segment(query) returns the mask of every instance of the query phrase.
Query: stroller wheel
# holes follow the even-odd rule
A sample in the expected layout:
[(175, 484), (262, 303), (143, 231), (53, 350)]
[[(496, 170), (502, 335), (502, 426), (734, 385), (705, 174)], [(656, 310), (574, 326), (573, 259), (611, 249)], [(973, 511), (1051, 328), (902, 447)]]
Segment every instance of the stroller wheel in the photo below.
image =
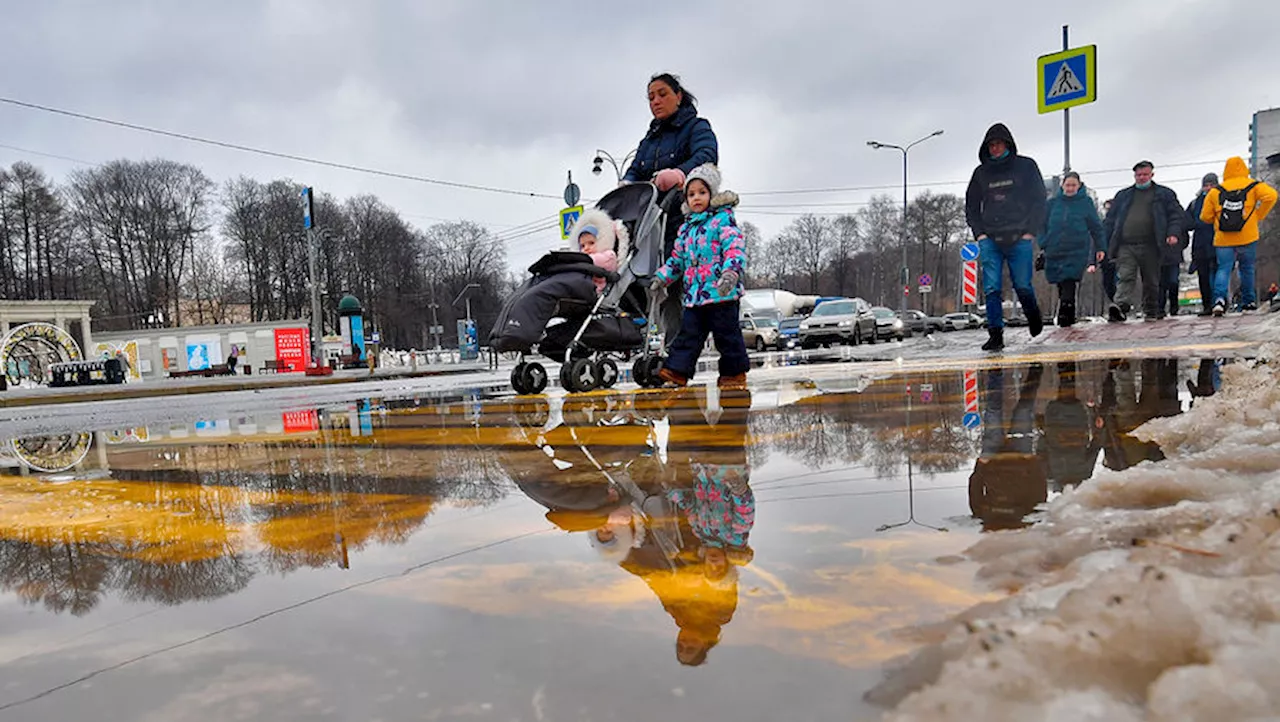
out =
[(646, 380), (646, 388), (655, 388), (662, 385), (663, 381), (658, 376), (658, 372), (662, 367), (664, 359), (660, 356), (653, 356), (643, 360), (645, 364), (644, 376)]
[(581, 358), (573, 361), (570, 365), (570, 376), (572, 383), (572, 391), (579, 392), (585, 392), (590, 391), (597, 387), (599, 376), (596, 366), (590, 359)]
[(525, 388), (525, 393), (530, 394), (538, 394), (543, 392), (547, 386), (548, 380), (548, 376), (545, 368), (542, 364), (535, 362), (526, 364), (523, 370), (522, 377)]
[(520, 361), (513, 369), (510, 376), (510, 381), (513, 388), (517, 394), (523, 395), (531, 393), (525, 385), (524, 373), (528, 364)]
[(571, 393), (576, 391), (573, 378), (571, 373), (572, 367), (572, 361), (567, 358), (565, 362), (561, 364), (559, 374), (559, 379), (561, 387), (567, 392)]
[(649, 388), (648, 363), (648, 357), (642, 356), (635, 361), (632, 367), (632, 379), (642, 388)]
[(597, 383), (599, 388), (612, 388), (619, 378), (619, 370), (616, 363), (610, 359), (603, 358), (596, 362), (596, 373)]

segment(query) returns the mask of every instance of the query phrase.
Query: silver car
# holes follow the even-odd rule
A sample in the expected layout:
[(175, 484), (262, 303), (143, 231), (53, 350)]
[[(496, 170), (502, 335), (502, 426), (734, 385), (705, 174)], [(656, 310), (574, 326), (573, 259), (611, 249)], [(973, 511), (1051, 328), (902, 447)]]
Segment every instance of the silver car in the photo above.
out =
[(800, 323), (799, 333), (802, 347), (815, 348), (821, 345), (830, 345), (835, 343), (860, 344), (865, 342), (876, 343), (876, 320), (869, 303), (860, 298), (826, 300), (818, 305), (811, 316)]
[(981, 327), (981, 319), (970, 313), (959, 312), (948, 314), (944, 317), (944, 323), (943, 330), (948, 331), (963, 330)]
[(740, 327), (747, 347), (763, 352), (769, 348), (782, 349), (783, 345), (780, 340), (780, 332), (778, 322), (775, 318), (767, 316), (754, 317), (748, 316), (740, 320)]

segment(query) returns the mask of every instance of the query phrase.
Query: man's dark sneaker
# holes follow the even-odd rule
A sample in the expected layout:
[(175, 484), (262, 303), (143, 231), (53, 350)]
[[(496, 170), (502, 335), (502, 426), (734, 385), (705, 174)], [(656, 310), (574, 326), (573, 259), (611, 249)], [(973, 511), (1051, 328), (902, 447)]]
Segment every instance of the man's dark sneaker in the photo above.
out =
[(1004, 348), (1003, 335), (1003, 328), (988, 328), (989, 338), (987, 342), (982, 345), (981, 349), (984, 351), (999, 351)]
[(1125, 314), (1118, 305), (1113, 304), (1108, 307), (1108, 321), (1114, 323), (1124, 322), (1127, 319)]
[(1032, 337), (1036, 337), (1042, 332), (1044, 327), (1042, 315), (1037, 307), (1030, 312), (1026, 314), (1029, 332)]
[(1127, 303), (1120, 303), (1119, 307), (1122, 313), (1127, 316), (1132, 312), (1132, 306)]
[(1225, 314), (1226, 308), (1224, 302), (1220, 300), (1215, 303), (1212, 309), (1212, 315), (1216, 317), (1221, 317)]
[(1247, 303), (1242, 306), (1242, 311), (1255, 311), (1259, 308), (1256, 303)]

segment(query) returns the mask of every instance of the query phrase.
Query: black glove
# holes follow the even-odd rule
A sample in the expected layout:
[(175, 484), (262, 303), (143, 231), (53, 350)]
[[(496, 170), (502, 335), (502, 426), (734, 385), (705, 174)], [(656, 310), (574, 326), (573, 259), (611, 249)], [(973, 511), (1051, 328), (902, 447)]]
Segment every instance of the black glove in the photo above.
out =
[(1043, 271), (1045, 268), (1046, 262), (1044, 253), (1040, 253), (1035, 260), (1034, 265), (1034, 271)]

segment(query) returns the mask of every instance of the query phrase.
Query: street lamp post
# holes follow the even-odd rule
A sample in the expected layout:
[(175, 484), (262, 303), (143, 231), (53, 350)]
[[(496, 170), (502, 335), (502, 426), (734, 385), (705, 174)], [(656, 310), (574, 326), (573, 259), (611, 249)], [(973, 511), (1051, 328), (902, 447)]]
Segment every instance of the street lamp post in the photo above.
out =
[(472, 318), (471, 313), (471, 305), (469, 291), (474, 288), (481, 288), (480, 284), (472, 282), (466, 285), (455, 299), (452, 304), (455, 308), (459, 302), (465, 295), (466, 307), (466, 317), (469, 322)]
[(904, 291), (901, 302), (901, 310), (905, 313), (907, 306), (907, 292), (910, 282), (907, 257), (907, 223), (908, 201), (908, 155), (911, 148), (929, 139), (943, 134), (944, 130), (938, 130), (903, 147), (898, 145), (881, 143), (876, 141), (868, 141), (867, 145), (876, 150), (885, 149), (894, 149), (902, 152), (903, 164), (903, 207), (901, 247), (902, 253), (901, 281), (904, 286)]
[(592, 173), (597, 176), (601, 174), (604, 162), (608, 162), (612, 166), (615, 171), (617, 180), (620, 184), (623, 175), (635, 157), (636, 151), (632, 150), (619, 162), (610, 154), (606, 151), (597, 149), (593, 164)]

